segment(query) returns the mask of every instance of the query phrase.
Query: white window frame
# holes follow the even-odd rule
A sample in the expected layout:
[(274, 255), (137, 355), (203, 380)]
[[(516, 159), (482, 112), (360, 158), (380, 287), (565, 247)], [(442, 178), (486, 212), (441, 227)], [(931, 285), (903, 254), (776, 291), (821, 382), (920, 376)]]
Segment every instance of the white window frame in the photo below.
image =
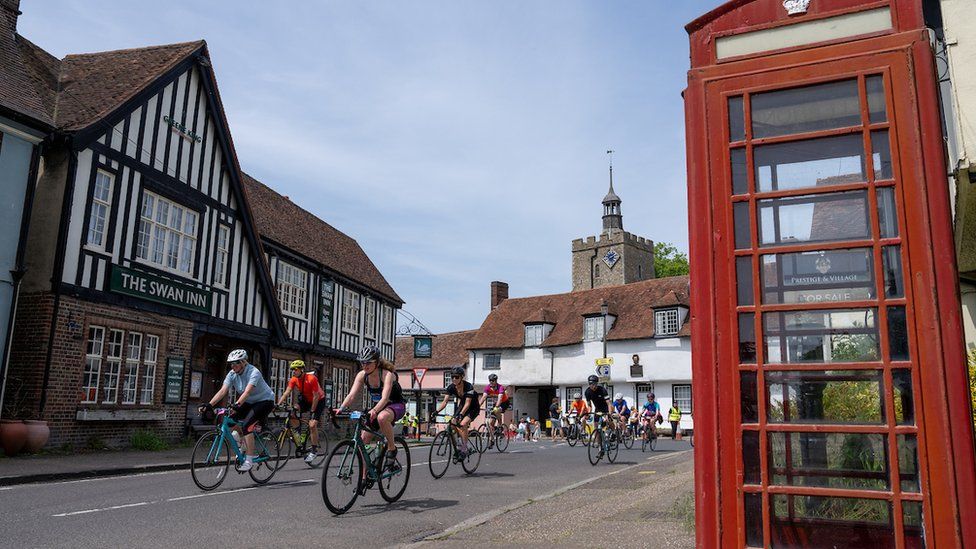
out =
[(487, 353), (483, 355), (483, 363), (482, 370), (500, 370), (501, 366), (501, 353)]
[[(652, 382), (650, 383), (641, 383), (635, 385), (635, 389), (636, 405), (641, 407), (646, 401), (646, 393), (654, 393), (654, 383)], [(656, 397), (655, 399), (656, 403), (657, 401)]]
[(137, 389), (140, 364), (142, 356), (142, 350), (143, 334), (139, 332), (127, 332), (126, 337), (125, 366), (125, 371), (122, 384), (121, 399), (121, 404), (130, 405), (136, 404), (138, 393)]
[(357, 334), (359, 333), (361, 298), (359, 293), (343, 288), (343, 293), (342, 312), (343, 316), (342, 321), (342, 330), (346, 332)]
[(544, 324), (529, 324), (524, 327), (525, 338), (524, 343), (525, 347), (539, 347), (544, 339)]
[[(192, 274), (194, 269), (198, 226), (200, 215), (198, 211), (163, 197), (145, 189), (143, 193), (137, 242), (136, 256), (141, 261), (163, 270), (183, 276)], [(172, 226), (175, 221), (180, 227)], [(159, 218), (166, 218), (164, 222)]]
[(602, 316), (597, 316), (593, 317), (588, 317), (584, 318), (584, 341), (602, 341), (605, 334), (605, 318)]
[(143, 381), (140, 393), (140, 404), (145, 405), (152, 405), (154, 400), (155, 376), (158, 359), (159, 344), (160, 338), (155, 335), (147, 334), (144, 339), (145, 343), (145, 349), (143, 355)]
[(269, 383), (277, 400), (284, 393), (290, 380), (289, 363), (288, 359), (272, 358), (270, 370), (268, 378)]
[(123, 356), (123, 351), (126, 342), (125, 331), (120, 329), (110, 329), (108, 340), (106, 344), (107, 349), (106, 354), (105, 366), (103, 385), (103, 393), (102, 404), (115, 404), (118, 400), (118, 395), (121, 373), (121, 367)]
[[(692, 387), (690, 383), (688, 384), (676, 384), (672, 385), (672, 403), (677, 404), (683, 415), (692, 413), (693, 404)], [(683, 396), (679, 397), (677, 394), (679, 388), (683, 390), (687, 388), (687, 397)], [(683, 405), (687, 402), (687, 406)]]
[(365, 338), (376, 339), (376, 315), (377, 301), (367, 296), (365, 302), (364, 320), (365, 326), (364, 328)]
[(88, 331), (89, 335), (86, 347), (86, 355), (85, 364), (83, 369), (82, 388), (82, 403), (97, 403), (101, 374), (101, 369), (104, 344), (105, 328), (100, 326), (90, 325)]
[(218, 223), (217, 231), (215, 260), (213, 280), (213, 284), (222, 288), (226, 288), (227, 272), (229, 270), (230, 254), (230, 247), (231, 231), (230, 227), (221, 223)]
[(679, 311), (675, 308), (669, 308), (671, 309), (655, 310), (655, 336), (672, 336), (677, 335), (680, 329), (680, 318)]
[(349, 370), (338, 367), (333, 367), (332, 371), (333, 391), (333, 407), (338, 407), (349, 393), (350, 381)]
[(450, 387), (452, 383), (451, 375), (451, 371), (449, 370), (444, 372), (443, 371), (443, 376), (444, 388), (446, 389)]
[(302, 318), (306, 318), (307, 300), (308, 272), (284, 261), (278, 260), (278, 273), (276, 284), (278, 298), (283, 314), (290, 316)]
[(92, 248), (104, 251), (106, 247), (108, 228), (111, 215), (112, 201), (115, 179), (115, 175), (102, 169), (97, 169), (95, 177), (91, 207), (89, 214), (86, 238), (86, 246)]
[(393, 322), (395, 311), (392, 307), (384, 305), (383, 308), (383, 319), (382, 323), (383, 335), (383, 340), (387, 342), (393, 342), (393, 337), (394, 327)]

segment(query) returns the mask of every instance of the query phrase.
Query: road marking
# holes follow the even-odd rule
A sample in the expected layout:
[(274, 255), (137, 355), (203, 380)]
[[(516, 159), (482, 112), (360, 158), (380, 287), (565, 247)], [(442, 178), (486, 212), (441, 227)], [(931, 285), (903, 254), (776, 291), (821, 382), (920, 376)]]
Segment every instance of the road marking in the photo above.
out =
[(93, 478), (48, 482), (39, 482), (0, 487), (0, 491), (5, 491), (28, 487), (36, 488), (44, 486), (53, 486), (67, 484), (112, 480), (117, 480), (125, 478), (133, 478), (147, 476), (168, 474), (177, 473), (186, 473), (187, 469), (180, 470), (158, 471), (131, 474), (127, 475), (118, 475), (97, 477)]
[(140, 502), (130, 504), (120, 505), (102, 508), (90, 509), (77, 511), (50, 515), (53, 517), (63, 517), (94, 513), (98, 512), (128, 508), (148, 505), (155, 502)]

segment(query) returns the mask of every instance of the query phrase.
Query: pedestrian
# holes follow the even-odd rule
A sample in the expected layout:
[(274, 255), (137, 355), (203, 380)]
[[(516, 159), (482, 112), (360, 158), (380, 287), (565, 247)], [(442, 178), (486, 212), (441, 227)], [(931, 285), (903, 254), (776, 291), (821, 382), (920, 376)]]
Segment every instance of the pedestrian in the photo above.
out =
[(526, 417), (522, 417), (518, 425), (516, 439), (518, 441), (524, 441), (526, 437), (527, 430), (527, 426)]
[(556, 440), (557, 434), (561, 435), (561, 425), (560, 420), (561, 410), (558, 397), (554, 397), (549, 408), (550, 432), (550, 436), (552, 440)]
[(506, 435), (509, 439), (510, 440), (515, 437), (516, 430), (516, 426), (514, 422), (510, 422), (507, 429)]
[(538, 443), (541, 432), (541, 425), (539, 421), (535, 419), (530, 417), (529, 420), (529, 425), (530, 429), (529, 432), (531, 436), (531, 440)]
[(680, 409), (674, 402), (669, 410), (669, 421), (672, 427), (672, 437), (673, 441), (676, 438), (678, 431), (682, 413)]

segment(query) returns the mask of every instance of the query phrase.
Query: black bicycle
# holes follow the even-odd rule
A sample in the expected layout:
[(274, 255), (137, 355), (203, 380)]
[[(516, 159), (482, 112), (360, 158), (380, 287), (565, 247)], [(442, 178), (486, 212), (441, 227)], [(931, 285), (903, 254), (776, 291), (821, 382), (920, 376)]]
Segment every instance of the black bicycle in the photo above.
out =
[(590, 437), (588, 452), (588, 458), (592, 466), (597, 465), (601, 459), (605, 457), (609, 463), (614, 463), (618, 455), (620, 440), (619, 431), (614, 427), (608, 427), (609, 423), (602, 413), (594, 414), (594, 422), (596, 426)]
[[(316, 468), (325, 460), (328, 450), (328, 437), (324, 427), (320, 422), (317, 428), (318, 440), (319, 444), (314, 459), (308, 461), (304, 460), (311, 451), (311, 433), (308, 419), (302, 419), (295, 409), (287, 409), (288, 417), (283, 428), (276, 430), (274, 434), (280, 448), (280, 457), (278, 463), (278, 469), (282, 469), (291, 458), (300, 458), (311, 468)], [(296, 420), (300, 423), (294, 428), (290, 425)], [(285, 411), (285, 407), (277, 407), (277, 411)]]
[(479, 428), (479, 449), (482, 453), (488, 449), (494, 448), (497, 452), (502, 453), (506, 451), (509, 445), (509, 439), (503, 427), (497, 423), (492, 433), (487, 420)]
[(458, 440), (458, 428), (453, 421), (449, 421), (446, 429), (438, 433), (432, 441), (429, 453), (429, 469), (434, 479), (438, 479), (442, 477), (452, 463), (460, 463), (464, 471), (470, 475), (476, 471), (480, 463), (482, 453), (479, 449), (481, 433), (476, 430), (469, 431), (469, 446), (466, 452), (461, 450)]

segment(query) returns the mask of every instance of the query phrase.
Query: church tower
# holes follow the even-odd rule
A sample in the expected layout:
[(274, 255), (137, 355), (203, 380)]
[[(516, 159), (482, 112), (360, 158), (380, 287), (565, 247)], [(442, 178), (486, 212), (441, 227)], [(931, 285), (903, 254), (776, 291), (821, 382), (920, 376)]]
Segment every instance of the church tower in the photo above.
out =
[(614, 191), (612, 165), (611, 160), (610, 171), (610, 188), (603, 200), (603, 230), (599, 237), (592, 236), (572, 241), (572, 273), (573, 291), (586, 290), (599, 287), (625, 284), (655, 277), (652, 241), (624, 231), (621, 206), (622, 200)]

